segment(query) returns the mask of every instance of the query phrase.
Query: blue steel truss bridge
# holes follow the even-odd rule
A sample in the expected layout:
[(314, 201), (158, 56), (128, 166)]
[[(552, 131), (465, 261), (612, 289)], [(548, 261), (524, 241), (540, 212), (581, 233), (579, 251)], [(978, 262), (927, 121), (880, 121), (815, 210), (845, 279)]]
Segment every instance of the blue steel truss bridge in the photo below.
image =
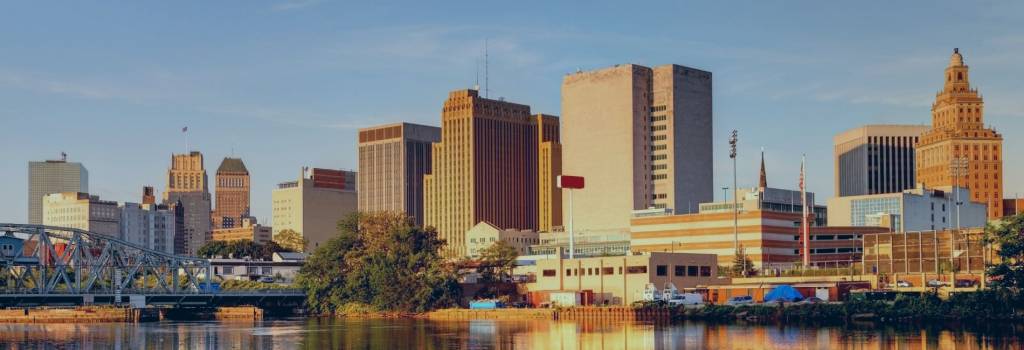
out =
[(210, 262), (206, 259), (176, 255), (149, 249), (114, 237), (78, 229), (37, 225), (0, 223), (0, 307), (52, 305), (119, 304), (169, 306), (173, 307), (251, 305), (265, 307), (287, 307), (301, 305), (305, 297), (301, 290), (268, 290), (220, 291), (215, 285)]

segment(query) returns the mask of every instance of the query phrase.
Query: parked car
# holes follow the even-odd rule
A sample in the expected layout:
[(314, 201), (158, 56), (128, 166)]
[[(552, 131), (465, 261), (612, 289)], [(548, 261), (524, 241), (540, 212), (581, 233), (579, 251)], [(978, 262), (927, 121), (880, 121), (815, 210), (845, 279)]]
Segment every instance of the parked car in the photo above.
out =
[(942, 281), (936, 280), (932, 279), (934, 280), (930, 280), (926, 283), (927, 287), (936, 288), (942, 287), (948, 285), (948, 283)]
[(816, 297), (809, 297), (797, 303), (800, 304), (812, 304), (825, 303), (826, 301), (820, 298)]
[(912, 287), (912, 284), (907, 281), (901, 280), (900, 280), (896, 282), (896, 286), (900, 288), (905, 288)]
[(972, 287), (976, 285), (977, 283), (978, 282), (972, 279), (961, 279), (956, 281), (955, 286), (958, 288), (963, 288)]
[(702, 294), (696, 293), (683, 293), (674, 295), (667, 301), (669, 305), (673, 306), (684, 305), (700, 305), (704, 304), (704, 299)]
[(755, 302), (751, 296), (737, 296), (731, 298), (727, 301), (726, 305), (734, 306), (745, 305), (753, 304)]
[(259, 282), (264, 283), (274, 283), (275, 281), (275, 279), (271, 276), (261, 276), (258, 280)]

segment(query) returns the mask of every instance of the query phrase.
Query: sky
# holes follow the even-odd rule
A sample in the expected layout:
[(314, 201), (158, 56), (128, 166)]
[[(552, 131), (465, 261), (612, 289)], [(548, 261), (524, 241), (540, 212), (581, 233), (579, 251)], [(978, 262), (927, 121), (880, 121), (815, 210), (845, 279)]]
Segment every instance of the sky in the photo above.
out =
[(713, 72), (715, 188), (731, 185), (732, 174), (727, 142), (729, 130), (739, 130), (739, 186), (756, 186), (760, 147), (765, 147), (770, 187), (797, 188), (801, 154), (807, 154), (808, 186), (822, 201), (833, 195), (832, 137), (839, 132), (865, 124), (930, 124), (930, 108), (954, 46), (959, 48), (971, 70), (972, 83), (985, 97), (985, 121), (1005, 136), (1005, 195), (1024, 194), (1024, 165), (1014, 153), (1024, 149), (1024, 30), (1024, 2), (942, 1), (873, 2), (783, 1), (652, 2), (444, 1), (243, 1), (5, 2), (0, 5), (0, 200), (0, 222), (27, 222), (27, 162), (59, 158), (61, 151), (88, 168), (91, 192), (107, 200), (139, 202), (144, 184), (164, 189), (171, 154), (187, 150), (182, 128), (188, 125), (188, 147), (203, 152), (210, 181), (223, 156), (242, 157), (252, 176), (252, 212), (261, 222), (270, 223), (271, 192), (277, 183), (297, 179), (302, 166), (357, 169), (356, 134), (359, 127), (402, 121), (439, 126), (441, 106), (449, 91), (473, 87), (486, 42), (489, 96), (530, 105), (533, 113), (560, 114), (560, 86), (563, 75), (627, 62), (650, 66), (673, 63)]

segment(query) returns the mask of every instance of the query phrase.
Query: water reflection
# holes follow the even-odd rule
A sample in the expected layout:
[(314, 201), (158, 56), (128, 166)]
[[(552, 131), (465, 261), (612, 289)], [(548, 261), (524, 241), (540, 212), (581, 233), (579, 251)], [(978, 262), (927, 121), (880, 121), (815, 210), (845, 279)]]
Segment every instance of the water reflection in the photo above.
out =
[(959, 328), (881, 327), (832, 327), (822, 328), (786, 326), (722, 325), (693, 322), (669, 325), (530, 320), (526, 321), (434, 321), (401, 319), (369, 320), (294, 319), (243, 323), (219, 322), (125, 324), (0, 324), (0, 349), (40, 348), (53, 346), (81, 349), (386, 349), (732, 349), (1023, 349), (1021, 326), (982, 331)]

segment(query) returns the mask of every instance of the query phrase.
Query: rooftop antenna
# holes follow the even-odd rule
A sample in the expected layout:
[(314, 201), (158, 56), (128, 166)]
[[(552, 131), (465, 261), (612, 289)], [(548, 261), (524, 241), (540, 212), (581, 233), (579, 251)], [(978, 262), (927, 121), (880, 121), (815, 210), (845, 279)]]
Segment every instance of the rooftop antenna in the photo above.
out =
[(485, 98), (489, 98), (489, 81), (488, 58), (489, 60), (488, 53), (488, 39), (485, 38), (485, 65), (485, 82), (484, 86)]
[(479, 91), (480, 89), (479, 79), (480, 75), (479, 64), (479, 59), (478, 57), (475, 61), (476, 71), (474, 89), (475, 90)]
[(65, 162), (66, 162), (67, 158), (67, 156), (66, 152), (63, 152), (62, 150), (61, 155), (61, 160)]

